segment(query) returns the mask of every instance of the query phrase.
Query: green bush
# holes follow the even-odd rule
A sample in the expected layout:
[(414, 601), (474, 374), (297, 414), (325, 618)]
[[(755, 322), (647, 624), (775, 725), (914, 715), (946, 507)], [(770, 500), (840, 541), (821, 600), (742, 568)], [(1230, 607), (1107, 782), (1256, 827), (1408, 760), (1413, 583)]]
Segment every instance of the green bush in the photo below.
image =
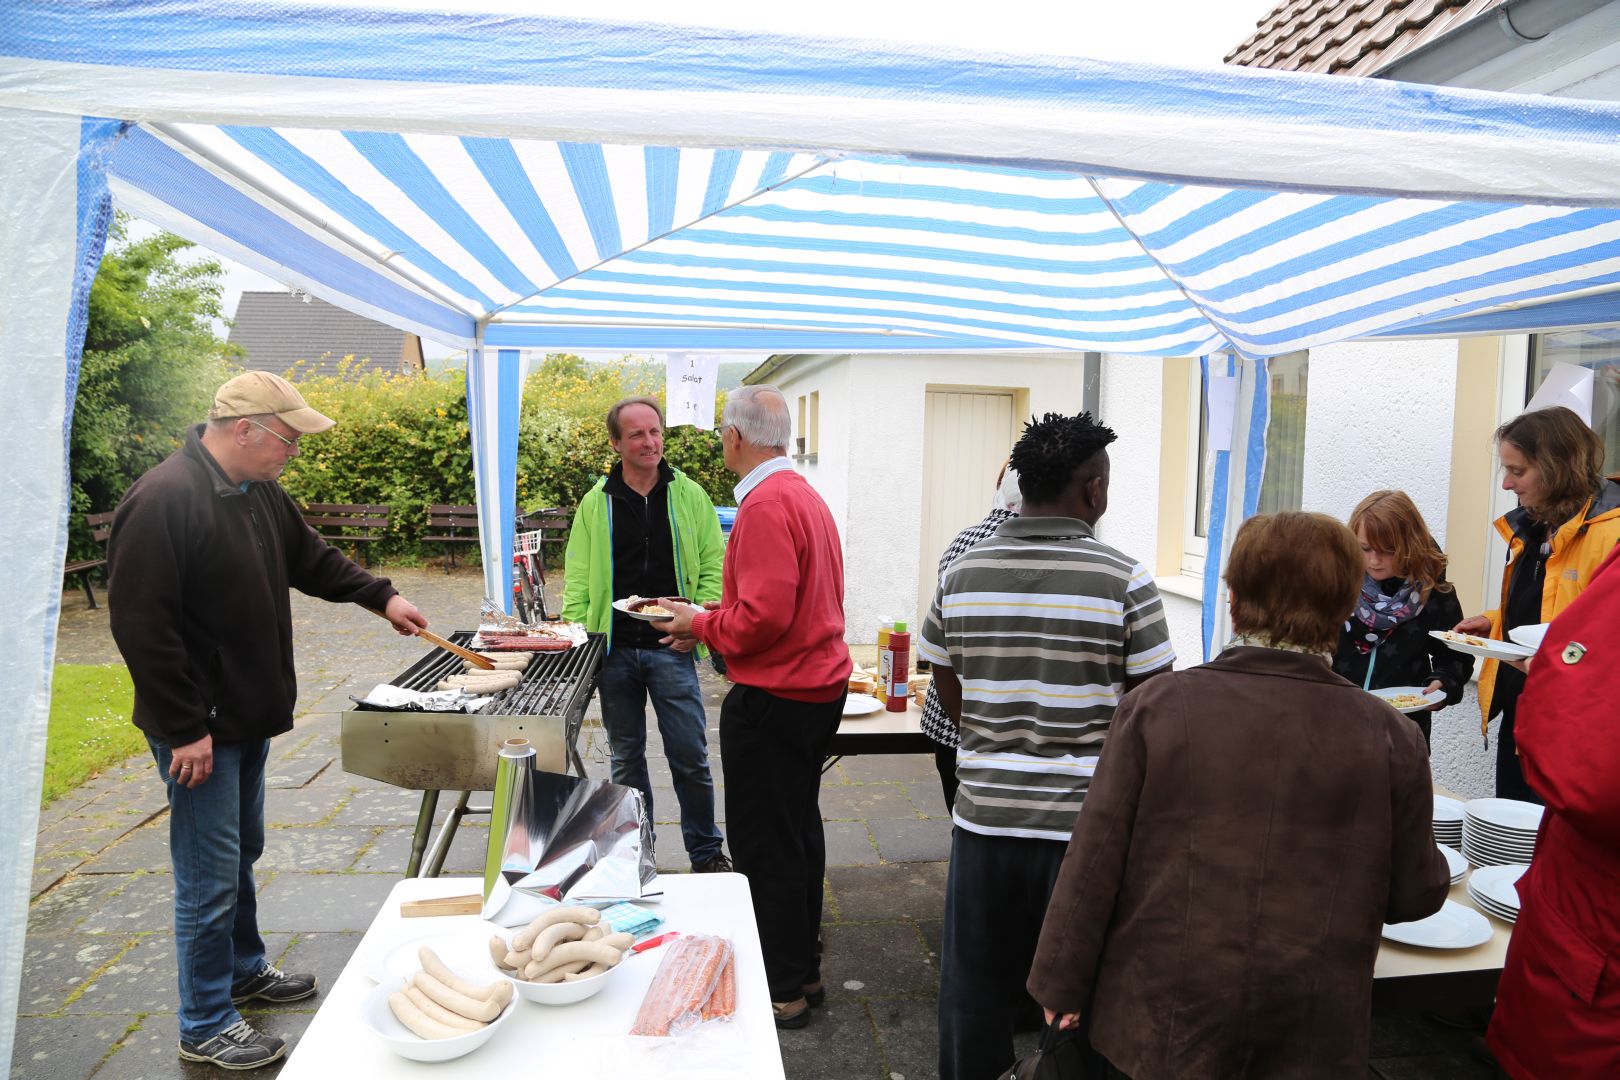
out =
[[(383, 503), (392, 509), (387, 539), (375, 545), (377, 558), (400, 560), (439, 555), (436, 547), (421, 545), (430, 504), (469, 503), (476, 501), (463, 373), (454, 370), (441, 377), (371, 372), (356, 380), (340, 376), (301, 378), (290, 372), (311, 405), (339, 422), (331, 431), (303, 440), (301, 452), (283, 473), (282, 484), (300, 502)], [(522, 508), (573, 507), (615, 461), (604, 427), (607, 408), (627, 392), (615, 364), (593, 369), (548, 363), (528, 380), (520, 413), (516, 503)], [(666, 459), (696, 480), (719, 505), (730, 504), (735, 478), (724, 469), (717, 435), (682, 426), (666, 434)], [(644, 392), (644, 377), (638, 374), (630, 392)]]
[(311, 406), (338, 421), (333, 430), (301, 440), (300, 453), (283, 472), (282, 484), (296, 501), (389, 504), (391, 516), (387, 538), (375, 545), (374, 557), (414, 559), (420, 552), (420, 538), (427, 528), (427, 508), (434, 503), (466, 504), (476, 501), (463, 375), (459, 370), (438, 378), (370, 372), (355, 380), (347, 377), (352, 358), (345, 358), (338, 376), (300, 377), (297, 368), (290, 374)]

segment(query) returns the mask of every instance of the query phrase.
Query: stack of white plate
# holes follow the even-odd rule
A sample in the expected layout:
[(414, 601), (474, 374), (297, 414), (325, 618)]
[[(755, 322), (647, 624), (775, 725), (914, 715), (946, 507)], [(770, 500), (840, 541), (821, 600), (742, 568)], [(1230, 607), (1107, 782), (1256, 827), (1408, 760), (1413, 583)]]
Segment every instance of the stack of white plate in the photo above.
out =
[(1450, 874), (1450, 884), (1454, 885), (1462, 881), (1467, 872), (1468, 864), (1465, 858), (1457, 851), (1447, 845), (1439, 844), (1438, 848), (1446, 860)]
[(1523, 865), (1497, 865), (1483, 867), (1473, 872), (1468, 879), (1467, 889), (1470, 897), (1481, 909), (1507, 922), (1515, 922), (1521, 904), (1514, 884), (1528, 867)]
[(1482, 798), (1466, 803), (1462, 834), (1461, 851), (1469, 861), (1477, 866), (1528, 864), (1534, 855), (1536, 837), (1543, 811), (1541, 806), (1527, 802), (1496, 798)]
[(1463, 824), (1465, 812), (1464, 804), (1458, 800), (1440, 795), (1434, 795), (1433, 834), (1438, 844), (1460, 850), (1462, 845)]

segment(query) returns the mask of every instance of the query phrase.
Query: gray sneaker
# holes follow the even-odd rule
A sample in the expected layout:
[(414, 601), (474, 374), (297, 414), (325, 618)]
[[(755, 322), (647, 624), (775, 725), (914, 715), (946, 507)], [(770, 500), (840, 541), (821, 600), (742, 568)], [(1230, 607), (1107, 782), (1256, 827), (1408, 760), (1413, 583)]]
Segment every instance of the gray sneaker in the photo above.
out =
[(179, 1041), (179, 1057), (189, 1061), (208, 1062), (225, 1069), (246, 1070), (259, 1067), (280, 1059), (286, 1051), (285, 1040), (257, 1031), (244, 1018), (220, 1033), (198, 1044)]
[(313, 974), (284, 972), (266, 962), (256, 974), (232, 987), (232, 1003), (239, 1005), (252, 1000), (262, 1000), (274, 1003), (286, 1003), (305, 999), (317, 993), (317, 979)]

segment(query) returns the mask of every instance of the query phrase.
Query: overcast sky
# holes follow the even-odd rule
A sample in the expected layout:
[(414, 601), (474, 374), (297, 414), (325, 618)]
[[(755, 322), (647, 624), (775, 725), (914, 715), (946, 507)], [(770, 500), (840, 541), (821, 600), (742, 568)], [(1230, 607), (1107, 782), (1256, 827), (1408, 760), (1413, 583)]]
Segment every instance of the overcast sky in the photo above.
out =
[[(805, 5), (763, 4), (756, 0), (691, 0), (678, 6), (679, 22), (788, 33), (873, 38), (993, 51), (1057, 54), (1189, 66), (1219, 67), (1225, 54), (1251, 34), (1258, 23), (1281, 0), (978, 0), (971, 10), (954, 10), (931, 0), (824, 0)], [(593, 0), (587, 10), (592, 18), (662, 21), (672, 18), (669, 0)], [(281, 282), (220, 257), (226, 271), (223, 311), (233, 315), (242, 290), (284, 289)], [(478, 0), (476, 8), (486, 10), (580, 14), (579, 0)], [(368, 6), (442, 9), (444, 0), (390, 0)], [(430, 356), (450, 351), (425, 340)]]

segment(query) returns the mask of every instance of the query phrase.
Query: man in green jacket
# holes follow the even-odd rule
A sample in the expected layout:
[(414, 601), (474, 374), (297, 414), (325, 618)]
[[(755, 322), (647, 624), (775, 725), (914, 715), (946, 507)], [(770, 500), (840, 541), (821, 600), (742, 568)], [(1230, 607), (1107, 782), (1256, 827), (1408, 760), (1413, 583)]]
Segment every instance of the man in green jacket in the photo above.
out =
[(646, 700), (651, 697), (681, 813), (682, 836), (694, 872), (730, 872), (715, 819), (713, 784), (707, 758), (706, 718), (690, 641), (662, 646), (663, 632), (613, 609), (613, 601), (636, 595), (647, 597), (684, 596), (698, 603), (720, 599), (724, 546), (713, 504), (701, 486), (663, 461), (663, 414), (656, 400), (637, 396), (618, 402), (607, 413), (608, 438), (620, 461), (585, 495), (576, 513), (566, 550), (564, 618), (584, 624), (591, 631), (609, 633), (609, 653), (600, 675), (599, 698), (611, 749), (613, 782), (640, 789), (651, 819), (653, 803), (646, 758)]

